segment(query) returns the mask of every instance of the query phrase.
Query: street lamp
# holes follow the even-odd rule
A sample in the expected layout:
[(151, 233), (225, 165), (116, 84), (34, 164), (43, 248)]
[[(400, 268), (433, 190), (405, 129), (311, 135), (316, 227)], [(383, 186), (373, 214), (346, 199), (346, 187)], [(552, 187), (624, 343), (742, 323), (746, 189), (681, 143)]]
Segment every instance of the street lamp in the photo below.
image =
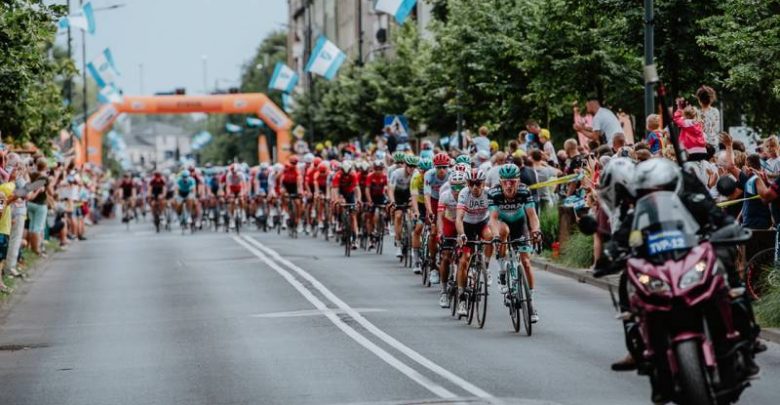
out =
[(655, 64), (654, 63), (654, 21), (653, 0), (644, 0), (644, 75), (645, 87), (644, 91), (645, 111), (645, 118), (655, 112), (655, 101), (653, 89), (654, 84), (659, 81)]

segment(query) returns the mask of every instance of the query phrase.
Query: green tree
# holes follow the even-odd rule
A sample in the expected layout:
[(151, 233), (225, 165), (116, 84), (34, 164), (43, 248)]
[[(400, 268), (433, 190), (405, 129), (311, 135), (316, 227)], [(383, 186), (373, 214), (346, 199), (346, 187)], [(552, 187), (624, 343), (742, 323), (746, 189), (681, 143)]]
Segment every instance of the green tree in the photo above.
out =
[(9, 0), (0, 3), (0, 127), (4, 140), (20, 144), (29, 141), (45, 149), (49, 147), (49, 140), (57, 134), (60, 129), (65, 128), (70, 119), (68, 110), (63, 103), (62, 90), (55, 80), (72, 72), (72, 62), (53, 57), (53, 45), (56, 35), (56, 20), (66, 12), (62, 5), (48, 5), (42, 0)]
[(730, 103), (737, 109), (746, 113), (748, 123), (761, 131), (770, 133), (780, 130), (780, 49), (780, 0), (726, 0), (721, 2), (721, 12), (713, 15), (701, 21), (701, 26), (707, 28), (707, 33), (699, 36), (698, 40), (708, 56), (720, 62), (727, 70), (718, 82), (728, 89), (734, 102)]

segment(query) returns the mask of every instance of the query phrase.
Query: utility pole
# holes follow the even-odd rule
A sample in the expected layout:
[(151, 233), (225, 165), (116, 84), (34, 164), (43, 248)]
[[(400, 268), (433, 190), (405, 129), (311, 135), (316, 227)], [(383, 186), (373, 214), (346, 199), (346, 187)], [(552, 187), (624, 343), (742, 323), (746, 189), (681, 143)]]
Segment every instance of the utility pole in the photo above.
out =
[[(89, 134), (88, 117), (87, 82), (86, 44), (86, 31), (82, 30), (82, 70), (83, 92), (83, 98), (82, 102), (84, 117), (84, 126), (83, 139), (85, 163), (89, 160), (89, 149), (88, 134)], [(79, 0), (80, 6), (83, 5), (83, 0)]]
[[(68, 103), (69, 106), (72, 101), (73, 96), (72, 91), (72, 76), (69, 74), (66, 80), (65, 85), (65, 91)], [(71, 29), (70, 24), (68, 24), (67, 33), (67, 44), (68, 60), (72, 60), (72, 44)], [(67, 14), (70, 15), (70, 10), (71, 4), (70, 0), (67, 0)]]
[[(307, 64), (309, 59), (311, 58), (312, 46), (312, 19), (311, 12), (312, 0), (306, 0), (305, 13), (306, 24), (305, 47), (304, 64)], [(315, 98), (313, 82), (313, 76), (311, 72), (307, 72), (307, 84), (309, 95), (308, 113), (309, 139), (309, 143), (313, 145), (315, 131), (313, 119), (313, 113), (312, 109), (316, 99)]]
[(364, 0), (357, 0), (357, 19), (358, 41), (358, 57), (357, 66), (363, 66), (363, 55), (364, 37), (363, 26), (362, 19), (363, 21), (362, 2)]
[(645, 66), (644, 70), (645, 84), (644, 95), (645, 113), (645, 117), (655, 113), (656, 108), (653, 88), (655, 83), (659, 81), (654, 60), (654, 19), (653, 0), (644, 0), (644, 61)]

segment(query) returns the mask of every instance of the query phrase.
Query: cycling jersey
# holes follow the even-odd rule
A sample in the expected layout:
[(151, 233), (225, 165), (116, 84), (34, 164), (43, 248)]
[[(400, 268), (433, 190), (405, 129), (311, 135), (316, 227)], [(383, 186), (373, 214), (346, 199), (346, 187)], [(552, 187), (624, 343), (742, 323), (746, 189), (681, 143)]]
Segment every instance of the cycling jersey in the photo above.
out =
[(413, 175), (411, 181), (411, 186), (410, 184), (411, 189), (417, 192), (417, 203), (424, 204), (425, 200), (424, 199), (424, 175), (416, 170)]
[(332, 187), (337, 187), (339, 191), (343, 196), (347, 196), (353, 194), (359, 183), (358, 173), (354, 172), (354, 171), (347, 174), (342, 171), (338, 171), (335, 175), (332, 182)]
[(123, 199), (128, 199), (132, 197), (132, 192), (134, 188), (134, 184), (132, 180), (128, 179), (125, 179), (121, 181), (119, 186), (122, 191), (122, 195)]
[(443, 179), (439, 178), (437, 174), (437, 169), (434, 168), (427, 171), (424, 176), (424, 195), (428, 196), (434, 201), (440, 199), (440, 190), (443, 185), (448, 182), (449, 176), (449, 172), (446, 173)]
[(311, 187), (311, 189), (313, 189), (314, 183), (314, 178), (316, 171), (317, 173), (317, 168), (312, 166), (306, 170), (304, 178), (304, 184), (308, 187), (306, 188)]
[(462, 222), (470, 224), (479, 224), (487, 221), (488, 217), (488, 210), (489, 202), (487, 194), (484, 190), (479, 197), (473, 196), (471, 188), (465, 187), (459, 194), (457, 208), (466, 211)]
[(328, 177), (329, 179), (330, 175), (329, 171), (324, 172), (318, 171), (314, 174), (314, 180), (318, 187), (320, 192), (325, 192), (327, 187)]
[(164, 192), (166, 182), (163, 177), (153, 177), (149, 182), (151, 190), (151, 194), (156, 198)]
[(489, 211), (498, 211), (499, 217), (503, 222), (512, 223), (519, 221), (525, 222), (526, 217), (525, 213), (525, 209), (530, 208), (535, 208), (535, 203), (533, 197), (527, 187), (520, 184), (514, 196), (511, 198), (506, 197), (500, 185), (492, 188), (487, 192), (489, 200)]
[(394, 189), (394, 194), (395, 202), (402, 205), (406, 204), (410, 201), (411, 195), (410, 186), (412, 178), (412, 175), (407, 175), (406, 168), (398, 168), (390, 176), (389, 183)]
[(437, 212), (442, 212), (444, 219), (453, 222), (456, 220), (457, 209), (458, 203), (458, 197), (454, 196), (449, 187), (447, 187), (440, 195), (438, 202)]
[(194, 179), (190, 177), (183, 177), (183, 176), (178, 179), (177, 184), (180, 194), (190, 194), (188, 193), (197, 186)]
[(366, 182), (366, 186), (372, 199), (375, 200), (384, 196), (386, 187), (388, 183), (387, 176), (382, 172), (375, 172), (370, 173), (367, 177)]
[(228, 172), (225, 176), (225, 183), (231, 193), (235, 194), (239, 194), (242, 190), (245, 179), (243, 173), (239, 172)]
[(299, 175), (298, 168), (294, 165), (288, 164), (284, 167), (281, 178), (283, 184), (297, 184)]
[(256, 178), (258, 183), (259, 188), (258, 193), (266, 193), (268, 190), (269, 180), (270, 174), (268, 170), (262, 170), (262, 169), (257, 172)]

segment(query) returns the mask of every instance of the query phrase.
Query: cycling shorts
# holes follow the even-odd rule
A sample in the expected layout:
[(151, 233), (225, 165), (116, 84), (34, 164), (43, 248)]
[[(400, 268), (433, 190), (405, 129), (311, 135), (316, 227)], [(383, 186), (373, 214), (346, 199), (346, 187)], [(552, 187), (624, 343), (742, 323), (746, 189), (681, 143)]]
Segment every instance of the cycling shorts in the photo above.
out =
[(172, 190), (167, 190), (165, 194), (165, 199), (169, 200), (174, 198), (174, 191)]
[(372, 195), (371, 198), (373, 205), (386, 205), (386, 195), (382, 194), (377, 196)]
[(477, 240), (481, 240), (482, 236), (481, 236), (484, 231), (488, 228), (488, 221), (487, 220), (474, 224), (468, 223), (464, 223), (464, 232), (467, 237), (469, 241)]
[(418, 202), (417, 204), (418, 208), (419, 215), (418, 222), (422, 223), (426, 223), (428, 222), (426, 205), (423, 203)]
[(527, 223), (525, 219), (520, 220), (512, 222), (505, 222), (509, 229), (509, 240), (512, 240), (525, 237), (526, 239), (529, 235)]
[(229, 188), (228, 189), (231, 194), (236, 197), (240, 194), (242, 190), (242, 186), (240, 185), (231, 185), (227, 187)]
[(162, 195), (164, 191), (164, 189), (162, 188), (154, 188), (154, 186), (151, 190), (151, 194), (154, 199), (159, 199), (160, 195)]
[(297, 183), (282, 183), (284, 189), (288, 195), (293, 196), (297, 196), (298, 194), (298, 190)]
[(190, 191), (185, 191), (179, 190), (177, 197), (177, 201), (182, 202), (180, 201), (187, 200), (194, 200), (195, 198), (194, 194)]
[(442, 225), (443, 229), (441, 231), (442, 241), (440, 245), (442, 249), (451, 249), (455, 247), (457, 242), (457, 231), (456, 226), (454, 221), (451, 221), (443, 217), (442, 221)]
[(396, 205), (407, 205), (410, 203), (411, 197), (411, 193), (407, 190), (395, 190), (394, 192), (394, 196)]
[(355, 196), (356, 198), (355, 192), (347, 193), (340, 192), (340, 194), (344, 199), (346, 204), (355, 204), (356, 200)]

